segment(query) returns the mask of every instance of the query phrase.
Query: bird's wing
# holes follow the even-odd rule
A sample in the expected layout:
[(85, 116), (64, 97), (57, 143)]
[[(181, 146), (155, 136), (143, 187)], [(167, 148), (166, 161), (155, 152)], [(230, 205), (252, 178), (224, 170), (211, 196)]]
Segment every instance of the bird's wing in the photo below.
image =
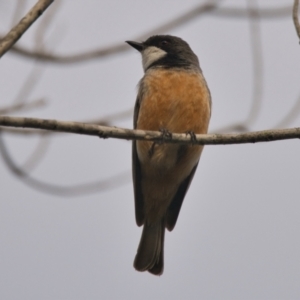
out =
[[(140, 163), (137, 153), (136, 145), (136, 141), (134, 140), (133, 139), (132, 146), (132, 166), (133, 182), (134, 188), (135, 206), (135, 210), (136, 222), (138, 226), (140, 226), (144, 224), (144, 203), (142, 191), (141, 186), (142, 179), (142, 175)], [(141, 93), (139, 93), (136, 100), (134, 111), (134, 129), (136, 129), (137, 125), (137, 121), (139, 112), (141, 99), (142, 97)]]
[(183, 202), (184, 198), (193, 178), (198, 165), (198, 163), (197, 163), (192, 170), (188, 177), (182, 182), (177, 191), (168, 209), (166, 217), (166, 228), (170, 231), (172, 231), (176, 224), (177, 219)]

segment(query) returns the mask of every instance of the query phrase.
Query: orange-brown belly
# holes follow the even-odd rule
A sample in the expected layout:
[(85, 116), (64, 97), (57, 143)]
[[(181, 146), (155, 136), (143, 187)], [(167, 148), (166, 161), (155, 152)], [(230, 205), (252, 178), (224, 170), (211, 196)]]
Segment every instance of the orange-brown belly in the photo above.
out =
[[(141, 94), (143, 95), (137, 121), (137, 129), (153, 130), (166, 129), (172, 133), (185, 133), (191, 131), (195, 133), (207, 133), (210, 116), (210, 94), (207, 86), (202, 74), (185, 71), (159, 70), (154, 70), (144, 77)], [(190, 173), (193, 168), (197, 163), (201, 154), (203, 147), (201, 146), (166, 144), (153, 144), (153, 142), (141, 141), (136, 142), (138, 156), (141, 163), (143, 177), (142, 189), (145, 197), (145, 204), (146, 214), (156, 216), (164, 214), (179, 185)]]
[[(207, 86), (202, 74), (185, 71), (159, 70), (154, 70), (144, 77), (143, 86), (143, 98), (141, 102), (137, 123), (137, 129), (154, 130), (166, 129), (172, 133), (185, 133), (191, 131), (195, 133), (207, 133), (210, 116), (210, 94)], [(137, 149), (140, 160), (143, 161), (149, 159), (149, 152), (153, 143), (151, 142), (137, 141)], [(172, 149), (178, 149), (178, 145), (165, 144), (163, 148), (169, 149), (168, 157), (172, 156)], [(161, 155), (157, 154), (157, 159), (160, 160)], [(153, 157), (151, 161), (156, 161)]]
[(137, 122), (137, 129), (159, 130), (161, 128), (165, 128), (172, 132), (186, 132), (192, 130), (196, 133), (203, 133), (207, 132), (208, 124), (210, 117), (210, 94), (205, 81), (202, 75), (194, 72), (182, 71), (160, 70), (153, 70), (150, 74), (145, 76), (143, 82), (143, 97), (140, 108), (139, 115)]

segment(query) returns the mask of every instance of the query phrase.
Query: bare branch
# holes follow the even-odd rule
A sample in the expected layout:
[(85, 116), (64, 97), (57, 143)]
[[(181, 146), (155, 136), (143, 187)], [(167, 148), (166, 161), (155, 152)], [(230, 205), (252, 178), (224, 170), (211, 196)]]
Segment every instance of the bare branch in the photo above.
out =
[[(208, 133), (214, 133), (218, 134), (225, 133), (239, 133), (246, 132), (250, 131), (248, 127), (247, 127), (245, 123), (235, 123), (233, 124), (227, 125), (217, 129), (212, 132), (211, 131)], [(2, 128), (4, 128), (3, 126)]]
[(8, 34), (1, 40), (0, 45), (0, 58), (19, 40), (24, 33), (42, 14), (49, 6), (54, 0), (39, 0), (36, 4), (16, 26), (12, 28)]
[[(46, 33), (50, 26), (53, 22), (57, 12), (60, 7), (62, 3), (62, 1), (56, 1), (47, 12), (43, 18), (41, 20), (39, 25), (36, 30), (35, 35), (35, 46), (37, 50), (43, 51), (45, 46), (44, 43)], [(57, 41), (51, 42), (52, 48), (54, 48), (54, 45), (57, 46)], [(61, 36), (61, 30), (55, 30), (57, 35)]]
[[(76, 54), (68, 55), (56, 55), (42, 51), (31, 51), (22, 47), (17, 46), (13, 47), (11, 51), (24, 56), (28, 58), (36, 59), (45, 62), (50, 61), (53, 63), (62, 63), (67, 64), (74, 63), (78, 63), (99, 58), (103, 58), (111, 55), (120, 53), (129, 50), (129, 47), (124, 43), (120, 43), (122, 44), (118, 44), (98, 49)], [(176, 18), (135, 38), (137, 40), (142, 40), (154, 34), (165, 32), (180, 26), (188, 22), (197, 17), (215, 9), (216, 9), (219, 4), (220, 0), (216, 0), (212, 1), (209, 1), (196, 7)]]
[(261, 39), (260, 20), (260, 16), (256, 1), (252, 0), (247, 1), (248, 6), (248, 10), (250, 25), (250, 33), (252, 56), (253, 64), (253, 74), (252, 103), (249, 114), (246, 121), (244, 126), (247, 127), (256, 120), (260, 111), (262, 101), (263, 87), (263, 68), (262, 45)]
[(27, 1), (25, 0), (17, 0), (15, 6), (15, 10), (12, 18), (12, 22), (11, 27), (15, 26), (21, 17), (23, 13), (23, 11), (27, 3)]
[(39, 108), (37, 107), (45, 106), (46, 102), (44, 99), (40, 99), (27, 103), (17, 103), (7, 107), (0, 108), (0, 115), (2, 115), (12, 113), (18, 111), (22, 111), (34, 108)]
[(299, 118), (300, 106), (300, 96), (299, 94), (298, 98), (295, 103), (290, 109), (288, 113), (284, 117), (274, 128), (283, 128), (289, 126), (298, 116)]
[[(289, 17), (291, 12), (291, 5), (287, 5), (289, 6), (285, 6), (274, 8), (261, 8), (259, 9), (259, 13), (260, 17), (264, 19), (281, 18)], [(227, 7), (223, 7), (216, 10), (210, 12), (212, 16), (228, 18), (248, 18), (248, 12), (246, 9), (240, 8)]]
[(128, 119), (128, 118), (133, 116), (133, 110), (132, 108), (127, 110), (111, 114), (101, 118), (88, 121), (85, 121), (85, 123), (89, 123), (94, 124), (106, 126), (112, 126), (112, 122), (119, 120)]
[(25, 170), (20, 167), (16, 165), (6, 146), (0, 130), (0, 152), (8, 169), (20, 180), (25, 184), (29, 186), (34, 189), (44, 193), (53, 195), (58, 196), (70, 197), (79, 196), (107, 191), (121, 186), (127, 183), (131, 180), (130, 172), (124, 172), (110, 177), (105, 179), (92, 182), (67, 186), (53, 184), (41, 181), (40, 179), (37, 179), (28, 174)]
[(293, 19), (296, 31), (299, 39), (300, 39), (300, 27), (298, 15), (299, 4), (299, 0), (294, 0), (293, 11)]
[(22, 169), (27, 172), (32, 172), (34, 168), (35, 168), (39, 165), (46, 154), (50, 144), (50, 140), (47, 135), (43, 134), (45, 135), (41, 135), (38, 141), (38, 143), (36, 147), (32, 152), (25, 162), (22, 165)]
[[(126, 119), (130, 117), (132, 117), (133, 113), (133, 108), (126, 110), (108, 115), (100, 118), (88, 120), (80, 121), (79, 122), (91, 124), (94, 124), (106, 126), (113, 126), (112, 123), (116, 121)], [(46, 131), (39, 129), (22, 129), (12, 128), (0, 126), (1, 130), (6, 132), (7, 133), (18, 135), (43, 135), (41, 136), (57, 134), (57, 132)]]
[(260, 19), (260, 11), (255, 0), (248, 0), (247, 2), (248, 6), (247, 10), (248, 16), (250, 23), (250, 38), (253, 66), (252, 76), (253, 80), (252, 94), (252, 98), (250, 110), (246, 119), (240, 122), (228, 125), (215, 131), (219, 133), (236, 132), (248, 132), (250, 127), (257, 118), (261, 109), (263, 89), (263, 65), (262, 44), (261, 40)]
[(171, 143), (189, 144), (208, 145), (218, 145), (254, 143), (261, 142), (265, 142), (300, 138), (300, 128), (283, 129), (258, 131), (254, 132), (235, 134), (197, 134), (195, 142), (188, 134), (182, 133), (173, 133), (172, 137), (166, 138), (161, 132), (142, 130), (133, 130), (124, 128), (110, 127), (83, 123), (31, 118), (22, 118), (16, 117), (0, 116), (0, 125), (5, 126), (27, 128), (35, 128), (52, 131), (72, 133), (86, 135), (97, 136), (101, 138), (115, 138), (129, 140), (140, 140), (160, 142)]
[[(36, 59), (43, 62), (51, 61), (52, 63), (67, 64), (84, 62), (90, 60), (103, 58), (112, 55), (127, 51), (128, 49), (127, 45), (122, 43), (114, 45), (84, 52), (82, 53), (66, 55), (57, 55), (51, 54), (45, 51), (40, 51), (38, 50), (32, 51), (20, 46), (14, 46), (11, 52), (20, 55), (24, 56), (27, 58)], [(234, 17), (245, 18), (249, 17), (247, 10), (235, 8), (218, 8), (219, 1), (207, 1), (206, 3), (199, 5), (188, 12), (177, 18), (143, 34), (134, 39), (142, 40), (154, 34), (169, 31), (186, 23), (197, 17), (210, 13), (214, 16), (230, 18)], [(285, 7), (260, 9), (259, 12), (261, 18), (273, 18), (286, 17), (290, 15), (291, 6), (283, 6)]]

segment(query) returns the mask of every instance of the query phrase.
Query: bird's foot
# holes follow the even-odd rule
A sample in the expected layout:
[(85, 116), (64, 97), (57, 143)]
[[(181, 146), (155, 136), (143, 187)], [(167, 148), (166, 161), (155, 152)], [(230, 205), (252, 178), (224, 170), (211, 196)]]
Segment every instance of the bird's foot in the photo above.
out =
[(161, 135), (162, 139), (160, 143), (160, 144), (166, 142), (164, 141), (172, 139), (172, 133), (165, 128), (160, 128), (159, 131), (163, 134)]
[(197, 140), (196, 138), (196, 134), (192, 131), (188, 131), (187, 130), (186, 135), (190, 135), (192, 143), (192, 145), (195, 145)]

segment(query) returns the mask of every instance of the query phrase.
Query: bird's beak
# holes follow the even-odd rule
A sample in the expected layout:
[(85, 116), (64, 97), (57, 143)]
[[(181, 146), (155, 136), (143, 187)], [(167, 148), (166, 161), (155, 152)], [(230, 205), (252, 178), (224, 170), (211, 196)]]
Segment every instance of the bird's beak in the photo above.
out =
[(127, 43), (134, 48), (140, 52), (144, 49), (144, 47), (143, 43), (141, 43), (133, 41), (126, 41), (126, 43)]

